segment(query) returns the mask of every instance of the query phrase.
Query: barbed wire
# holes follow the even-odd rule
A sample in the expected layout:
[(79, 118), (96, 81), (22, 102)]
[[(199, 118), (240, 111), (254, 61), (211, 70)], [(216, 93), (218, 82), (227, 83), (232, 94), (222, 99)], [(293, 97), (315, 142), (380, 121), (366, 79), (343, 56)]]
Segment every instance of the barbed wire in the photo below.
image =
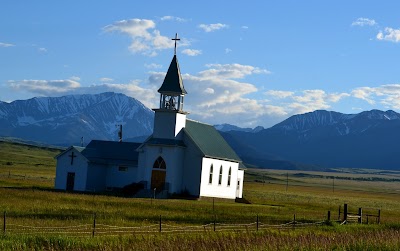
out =
[(280, 229), (316, 226), (323, 225), (326, 221), (312, 222), (304, 222), (292, 221), (281, 224), (267, 224), (260, 221), (246, 224), (230, 224), (213, 222), (201, 225), (193, 225), (185, 226), (166, 224), (155, 224), (144, 226), (119, 226), (103, 224), (98, 224), (94, 226), (91, 224), (84, 224), (69, 226), (35, 226), (12, 224), (7, 224), (7, 233), (18, 235), (44, 235), (49, 234), (77, 236), (85, 235), (88, 236), (116, 236), (123, 235), (159, 233), (159, 232), (168, 233), (200, 232), (210, 232), (214, 231), (218, 232), (227, 231), (254, 231), (277, 228), (282, 228)]

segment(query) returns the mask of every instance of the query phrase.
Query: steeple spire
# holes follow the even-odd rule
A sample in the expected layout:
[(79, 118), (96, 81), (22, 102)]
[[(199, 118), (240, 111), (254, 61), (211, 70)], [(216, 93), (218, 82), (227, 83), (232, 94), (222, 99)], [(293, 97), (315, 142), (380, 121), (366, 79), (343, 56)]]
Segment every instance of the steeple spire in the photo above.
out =
[(176, 32), (175, 38), (171, 39), (175, 41), (174, 55), (164, 80), (161, 86), (157, 91), (161, 94), (160, 99), (160, 109), (165, 109), (179, 111), (181, 112), (183, 107), (183, 97), (187, 93), (184, 87), (180, 71), (179, 63), (178, 62), (176, 53), (177, 41), (179, 41), (178, 35)]

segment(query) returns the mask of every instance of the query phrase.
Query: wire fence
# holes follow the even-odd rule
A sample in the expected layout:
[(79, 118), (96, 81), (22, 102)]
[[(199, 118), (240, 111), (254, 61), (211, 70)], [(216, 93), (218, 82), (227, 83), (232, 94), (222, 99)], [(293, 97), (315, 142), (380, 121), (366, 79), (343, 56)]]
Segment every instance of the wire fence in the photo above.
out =
[(74, 237), (107, 236), (128, 235), (143, 234), (166, 233), (183, 233), (206, 232), (223, 232), (232, 231), (236, 232), (243, 231), (247, 232), (254, 231), (261, 231), (269, 229), (292, 229), (324, 225), (327, 221), (311, 222), (306, 222), (292, 221), (282, 224), (269, 224), (259, 221), (248, 223), (238, 223), (240, 224), (211, 222), (203, 225), (177, 225), (162, 223), (160, 216), (160, 223), (141, 226), (120, 226), (96, 223), (94, 219), (94, 224), (84, 224), (69, 226), (50, 226), (46, 227), (14, 224), (8, 224), (3, 229), (3, 234), (22, 235), (62, 235)]
[(15, 179), (22, 180), (27, 180), (46, 181), (53, 181), (54, 183), (55, 178), (53, 177), (43, 176), (39, 176), (31, 175), (23, 173), (16, 173), (9, 171), (7, 172), (0, 172), (0, 177), (3, 178)]

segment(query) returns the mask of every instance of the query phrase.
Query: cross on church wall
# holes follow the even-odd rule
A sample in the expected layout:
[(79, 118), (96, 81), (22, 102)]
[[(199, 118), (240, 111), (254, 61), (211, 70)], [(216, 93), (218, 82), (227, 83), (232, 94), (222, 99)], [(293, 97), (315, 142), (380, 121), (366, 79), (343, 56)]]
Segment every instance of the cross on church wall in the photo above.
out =
[(73, 159), (78, 156), (73, 153), (75, 152), (73, 152), (68, 156), (71, 157), (71, 165), (73, 165)]

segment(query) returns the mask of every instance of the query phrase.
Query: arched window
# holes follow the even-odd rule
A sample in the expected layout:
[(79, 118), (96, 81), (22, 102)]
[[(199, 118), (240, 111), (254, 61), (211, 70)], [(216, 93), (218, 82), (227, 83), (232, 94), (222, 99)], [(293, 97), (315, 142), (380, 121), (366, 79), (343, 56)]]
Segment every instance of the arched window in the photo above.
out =
[(212, 163), (210, 167), (209, 180), (209, 184), (212, 184), (213, 170), (213, 166)]
[(231, 182), (231, 167), (229, 168), (228, 177), (227, 186), (230, 186)]
[(222, 166), (221, 164), (219, 175), (219, 179), (218, 184), (221, 185), (222, 183), (222, 175), (223, 169), (222, 171)]
[(166, 169), (166, 164), (163, 158), (160, 155), (160, 158), (159, 156), (155, 162), (154, 161), (153, 169)]

